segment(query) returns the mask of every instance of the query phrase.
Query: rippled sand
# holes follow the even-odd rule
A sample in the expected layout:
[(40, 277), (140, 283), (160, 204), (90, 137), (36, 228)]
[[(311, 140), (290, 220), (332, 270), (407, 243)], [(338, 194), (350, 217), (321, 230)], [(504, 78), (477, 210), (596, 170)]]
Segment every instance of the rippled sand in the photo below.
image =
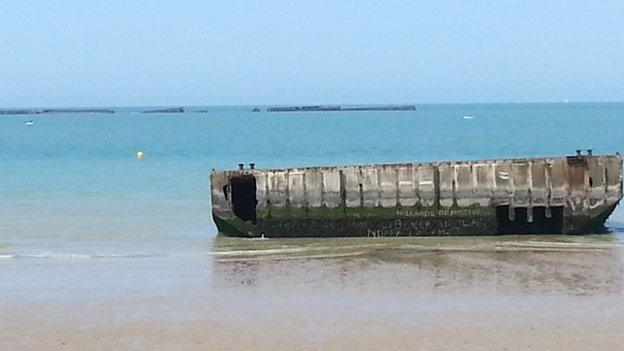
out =
[(172, 254), (132, 257), (6, 257), (0, 261), (3, 278), (0, 284), (0, 349), (59, 349), (63, 350), (110, 349), (344, 350), (417, 349), (509, 349), (613, 350), (624, 347), (624, 248), (614, 235), (579, 237), (553, 236), (529, 237), (283, 240), (252, 240), (217, 238), (204, 251), (186, 255)]

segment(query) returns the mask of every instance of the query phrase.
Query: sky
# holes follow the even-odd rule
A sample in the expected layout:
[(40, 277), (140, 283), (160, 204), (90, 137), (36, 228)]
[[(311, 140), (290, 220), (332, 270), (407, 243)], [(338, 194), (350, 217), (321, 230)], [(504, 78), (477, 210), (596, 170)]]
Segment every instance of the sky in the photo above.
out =
[(624, 1), (532, 1), (415, 1), (321, 0), (247, 1), (81, 0), (34, 1), (28, 0), (0, 0), (0, 107), (225, 105), (344, 103), (461, 103), (615, 101), (624, 101)]

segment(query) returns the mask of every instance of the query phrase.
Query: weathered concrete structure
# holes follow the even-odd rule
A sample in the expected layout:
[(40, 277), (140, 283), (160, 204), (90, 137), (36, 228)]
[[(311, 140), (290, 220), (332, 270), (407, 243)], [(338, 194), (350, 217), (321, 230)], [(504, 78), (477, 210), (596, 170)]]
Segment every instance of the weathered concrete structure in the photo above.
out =
[(588, 149), (588, 154), (565, 157), (448, 162), (278, 169), (267, 170), (245, 169), (240, 164), (238, 171), (211, 171), (212, 208), (214, 220), (220, 232), (226, 235), (250, 237), (295, 237), (476, 235), (555, 233), (582, 234), (601, 230), (604, 222), (622, 197), (622, 159), (619, 154), (595, 156)]

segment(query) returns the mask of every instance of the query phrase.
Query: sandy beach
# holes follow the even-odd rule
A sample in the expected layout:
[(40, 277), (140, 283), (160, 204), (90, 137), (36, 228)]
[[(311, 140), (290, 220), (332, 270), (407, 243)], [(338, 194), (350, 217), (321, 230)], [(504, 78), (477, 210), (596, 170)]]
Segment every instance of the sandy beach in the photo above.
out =
[(350, 350), (409, 349), (530, 350), (613, 350), (623, 345), (624, 299), (623, 247), (611, 235), (590, 237), (484, 238), (359, 239), (263, 241), (215, 238), (209, 250), (200, 255), (111, 258), (5, 259), (2, 264), (5, 279), (0, 285), (3, 297), (0, 303), (0, 348), (15, 350), (40, 349), (77, 350), (139, 349), (188, 350)]

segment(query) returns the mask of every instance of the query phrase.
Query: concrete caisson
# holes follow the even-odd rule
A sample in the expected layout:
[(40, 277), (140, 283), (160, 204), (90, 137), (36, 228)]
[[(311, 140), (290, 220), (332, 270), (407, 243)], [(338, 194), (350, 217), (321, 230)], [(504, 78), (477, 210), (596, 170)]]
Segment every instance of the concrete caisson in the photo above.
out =
[(220, 232), (226, 235), (256, 237), (391, 236), (474, 235), (558, 233), (580, 234), (598, 231), (622, 197), (622, 159), (619, 154), (609, 155), (578, 155), (562, 157), (395, 164), (277, 169), (242, 169), (227, 171), (213, 170), (211, 174), (211, 192), (213, 217)]

